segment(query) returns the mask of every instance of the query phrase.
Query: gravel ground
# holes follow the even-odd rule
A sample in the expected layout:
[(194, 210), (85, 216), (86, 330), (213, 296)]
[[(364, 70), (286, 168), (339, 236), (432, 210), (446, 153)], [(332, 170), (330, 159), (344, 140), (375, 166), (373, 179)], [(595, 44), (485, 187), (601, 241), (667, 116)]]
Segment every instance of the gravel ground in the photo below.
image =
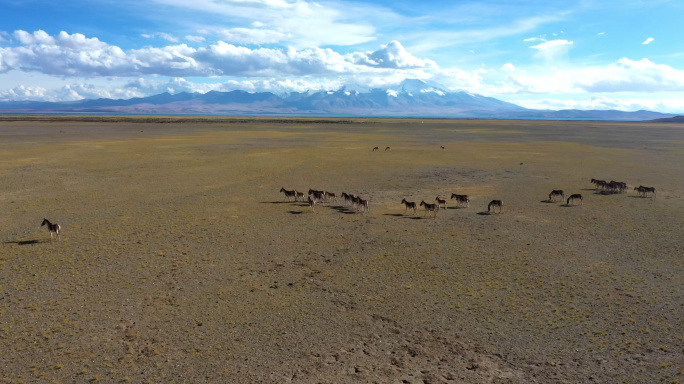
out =
[[(358, 120), (104, 117), (4, 118), (0, 128), (0, 382), (305, 383), (678, 383), (684, 379), (684, 240), (684, 206), (681, 170), (684, 165), (684, 126), (641, 123), (460, 120)], [(289, 201), (279, 188), (353, 193), (369, 200), (369, 211), (359, 212), (339, 199), (310, 208), (305, 203)], [(405, 211), (400, 200), (431, 203), (454, 193), (470, 195), (470, 207), (457, 207), (453, 199), (434, 217)], [(630, 189), (624, 194), (604, 194), (594, 189), (590, 178), (625, 181)], [(583, 205), (547, 201), (553, 188), (583, 195)], [(51, 240), (42, 218), (61, 224), (61, 241)], [(657, 197), (640, 197), (633, 188), (642, 185), (657, 187)], [(486, 212), (492, 198), (504, 200), (504, 213)]]

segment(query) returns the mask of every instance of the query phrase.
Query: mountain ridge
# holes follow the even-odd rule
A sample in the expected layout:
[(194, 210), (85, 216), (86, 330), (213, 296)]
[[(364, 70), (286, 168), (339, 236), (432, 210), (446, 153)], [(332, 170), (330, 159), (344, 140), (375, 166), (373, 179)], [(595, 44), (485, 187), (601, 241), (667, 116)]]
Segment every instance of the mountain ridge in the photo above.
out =
[(385, 89), (375, 88), (365, 92), (347, 90), (294, 92), (280, 96), (270, 92), (251, 92), (236, 90), (227, 92), (215, 91), (204, 93), (181, 92), (173, 94), (166, 92), (150, 96), (125, 99), (88, 99), (70, 102), (12, 101), (0, 102), (0, 113), (100, 113), (123, 114), (155, 114), (264, 115), (367, 117), (484, 118), (552, 119), (645, 120), (674, 117), (675, 114), (646, 111), (629, 112), (612, 110), (539, 110), (529, 109), (501, 100), (464, 91), (446, 91), (437, 85), (414, 79), (407, 79), (393, 87)]

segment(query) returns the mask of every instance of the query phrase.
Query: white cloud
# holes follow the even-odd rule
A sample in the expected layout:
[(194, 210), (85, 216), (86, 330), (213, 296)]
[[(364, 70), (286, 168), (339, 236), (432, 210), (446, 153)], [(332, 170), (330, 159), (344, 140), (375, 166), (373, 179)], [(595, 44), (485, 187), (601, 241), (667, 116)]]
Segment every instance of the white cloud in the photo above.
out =
[[(211, 90), (226, 91), (240, 89), (257, 92), (266, 91), (283, 94), (290, 91), (335, 90), (343, 86), (363, 90), (395, 84), (406, 78), (415, 78), (435, 82), (450, 90), (464, 90), (485, 95), (582, 94), (604, 95), (631, 92), (684, 92), (684, 71), (646, 59), (634, 60), (624, 58), (608, 65), (574, 68), (546, 66), (538, 71), (505, 63), (499, 69), (482, 67), (468, 70), (457, 68), (441, 68), (431, 59), (419, 57), (405, 48), (399, 41), (392, 41), (376, 50), (342, 53), (331, 48), (250, 48), (221, 41), (205, 45), (199, 36), (195, 39), (197, 47), (181, 44), (127, 50), (105, 43), (97, 38), (63, 32), (53, 36), (41, 31), (31, 33), (19, 30), (12, 34), (13, 42), (8, 46), (0, 46), (0, 81), (6, 88), (0, 87), (0, 100), (72, 100), (102, 97), (127, 98), (163, 92), (207, 92)], [(553, 59), (571, 47), (574, 42), (565, 40), (550, 40), (531, 47)], [(4, 80), (16, 78), (15, 74), (32, 74), (20, 76), (26, 80), (32, 75), (35, 81), (21, 82)], [(205, 82), (195, 82), (185, 79), (204, 76)], [(595, 98), (594, 103), (608, 105), (608, 101)], [(261, 29), (255, 24), (245, 35)], [(672, 103), (660, 107), (674, 108)], [(620, 109), (629, 108), (625, 103)]]
[(654, 38), (650, 37), (645, 40), (645, 41), (640, 44), (645, 45), (647, 45), (654, 41)]
[(678, 92), (684, 91), (684, 71), (675, 69), (666, 65), (656, 64), (647, 59), (636, 61), (624, 58), (608, 66), (598, 67), (589, 67), (577, 69), (558, 69), (548, 73), (531, 75), (516, 73), (512, 73), (507, 76), (501, 89), (519, 94), (590, 93), (635, 92), (661, 92), (665, 91)]
[(281, 32), (266, 29), (246, 28), (232, 28), (230, 29), (224, 29), (216, 32), (222, 39), (233, 42), (248, 44), (267, 44), (281, 42), (288, 36)]
[(185, 36), (185, 39), (191, 42), (200, 43), (204, 42), (206, 39), (206, 38), (202, 36), (192, 35), (189, 35)]
[(27, 86), (21, 85), (4, 91), (0, 91), (0, 100), (45, 100), (46, 89), (42, 87), (32, 86)]
[(22, 43), (26, 45), (31, 44), (46, 44), (51, 45), (55, 44), (55, 39), (47, 34), (45, 31), (40, 30), (36, 31), (32, 34), (22, 30), (14, 31), (14, 37)]
[[(381, 7), (363, 3), (319, 2), (303, 0), (293, 2), (277, 0), (194, 0), (190, 2), (183, 0), (155, 0), (159, 3), (178, 8), (186, 12), (201, 12), (210, 17), (223, 16), (237, 26), (229, 28), (217, 27), (207, 23), (206, 30), (220, 33), (221, 38), (230, 43), (246, 43), (255, 44), (279, 42), (298, 48), (307, 48), (319, 46), (335, 45), (346, 46), (368, 42), (375, 39), (376, 30), (370, 22), (364, 22), (362, 18), (392, 13)], [(225, 21), (215, 23), (224, 26)]]
[(410, 40), (415, 40), (420, 42), (411, 44), (412, 51), (419, 53), (435, 51), (441, 48), (462, 44), (469, 44), (486, 42), (505, 37), (526, 33), (537, 28), (541, 25), (560, 20), (559, 16), (552, 15), (550, 16), (540, 16), (517, 19), (508, 22), (498, 26), (476, 29), (431, 31), (429, 35), (430, 39), (425, 39), (425, 33), (421, 32), (406, 36)]
[(570, 41), (563, 39), (545, 41), (545, 42), (529, 47), (538, 51), (536, 56), (540, 57), (547, 61), (553, 61), (566, 54), (574, 43)]
[(183, 44), (135, 49), (125, 52), (119, 47), (107, 44), (96, 38), (87, 38), (83, 35), (60, 32), (55, 38), (41, 31), (33, 32), (17, 31), (13, 34), (23, 42), (21, 46), (0, 48), (0, 72), (15, 70), (63, 76), (131, 76), (152, 75), (176, 77), (203, 76), (256, 76), (260, 77), (283, 76), (330, 76), (339, 74), (374, 73), (385, 70), (437, 69), (437, 65), (432, 60), (419, 58), (411, 54), (398, 42), (394, 41), (373, 52), (354, 52), (344, 55), (329, 48), (314, 48), (298, 50), (292, 47), (279, 49), (267, 48), (253, 49), (220, 41), (203, 47), (196, 48)]
[(516, 69), (514, 65), (510, 63), (505, 63), (501, 68), (502, 71), (507, 72), (512, 72), (516, 71)]
[(624, 98), (596, 96), (579, 99), (573, 98), (562, 99), (560, 95), (555, 98), (543, 98), (528, 100), (508, 100), (525, 108), (536, 109), (563, 110), (571, 109), (588, 110), (611, 110), (630, 111), (647, 110), (681, 114), (684, 109), (684, 101), (677, 97), (670, 97), (666, 96), (656, 99), (633, 97)]
[(150, 39), (155, 38), (160, 38), (174, 43), (178, 43), (179, 39), (171, 34), (160, 32), (156, 33), (150, 34), (143, 34), (141, 35), (142, 37)]
[(397, 41), (393, 41), (386, 45), (382, 45), (380, 49), (373, 52), (361, 53), (356, 53), (352, 55), (355, 63), (361, 64), (373, 67), (386, 68), (436, 68), (437, 64), (433, 61), (428, 59), (421, 59), (416, 57), (411, 54)]
[(128, 65), (126, 55), (120, 48), (108, 45), (95, 38), (87, 38), (81, 34), (69, 34), (61, 31), (56, 37), (50, 36), (42, 31), (37, 31), (32, 34), (24, 31), (16, 31), (14, 35), (24, 46), (16, 47), (0, 48), (0, 71), (4, 72), (14, 69), (25, 71), (32, 71), (54, 75), (77, 76), (100, 75), (111, 75), (116, 74)]

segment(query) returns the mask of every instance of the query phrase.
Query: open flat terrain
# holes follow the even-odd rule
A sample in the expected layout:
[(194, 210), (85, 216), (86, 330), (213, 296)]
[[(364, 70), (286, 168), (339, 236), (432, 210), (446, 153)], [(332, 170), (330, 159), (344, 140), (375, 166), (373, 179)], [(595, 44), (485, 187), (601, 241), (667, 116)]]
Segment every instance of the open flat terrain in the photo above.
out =
[[(0, 382), (269, 383), (684, 383), (684, 125), (613, 122), (430, 120), (164, 118), (160, 117), (1, 117), (0, 133)], [(359, 212), (339, 201), (314, 207), (287, 200), (280, 188), (353, 193), (369, 200), (369, 211)], [(405, 211), (400, 200), (434, 202), (436, 195), (447, 199), (454, 193), (470, 195), (470, 207), (457, 207), (453, 200), (434, 217)], [(601, 194), (589, 181), (594, 178), (627, 182), (627, 194)], [(584, 195), (583, 205), (546, 201), (553, 188)], [(61, 224), (62, 240), (51, 240), (42, 218)], [(504, 201), (504, 213), (488, 214), (487, 205), (493, 198)], [(634, 186), (655, 186), (657, 198), (638, 196)]]

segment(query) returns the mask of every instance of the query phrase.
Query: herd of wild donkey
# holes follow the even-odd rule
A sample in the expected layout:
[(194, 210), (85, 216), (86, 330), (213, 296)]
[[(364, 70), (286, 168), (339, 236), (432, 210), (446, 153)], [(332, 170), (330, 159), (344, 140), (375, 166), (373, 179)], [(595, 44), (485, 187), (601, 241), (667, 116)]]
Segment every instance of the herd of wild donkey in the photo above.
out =
[[(284, 193), (289, 202), (292, 197), (295, 202), (306, 202), (314, 213), (316, 204), (329, 203), (333, 201), (337, 202), (337, 195), (331, 192), (320, 190), (309, 189), (305, 199), (305, 193), (295, 190), (288, 190), (281, 188), (279, 192)], [(440, 209), (447, 209), (447, 199), (443, 199), (437, 196), (434, 203), (428, 203), (423, 200), (419, 205), (404, 198), (400, 201), (405, 207), (405, 213), (411, 210), (415, 216), (419, 206), (424, 208), (424, 216), (430, 213), (435, 217)], [(608, 194), (626, 193), (628, 188), (625, 182), (599, 180), (592, 178), (591, 182), (599, 193)], [(369, 210), (369, 204), (367, 200), (355, 195), (343, 192), (340, 196), (345, 206), (351, 207), (357, 211), (363, 212)], [(571, 194), (566, 200), (564, 190), (552, 190), (548, 197), (549, 202), (565, 200), (567, 206), (583, 203), (583, 198), (581, 194)], [(642, 197), (656, 198), (656, 188), (640, 186), (633, 189)], [(456, 200), (456, 206), (463, 207), (469, 207), (470, 199), (468, 195), (462, 195), (453, 193), (450, 200)], [(487, 207), (487, 212), (494, 213), (503, 213), (504, 209), (502, 200), (492, 200)]]
[[(285, 194), (289, 202), (292, 197), (295, 202), (306, 202), (314, 213), (316, 204), (329, 203), (333, 201), (337, 202), (337, 195), (331, 192), (320, 190), (309, 189), (305, 201), (305, 193), (295, 190), (287, 190), (281, 187), (280, 192)], [(428, 203), (423, 200), (418, 205), (403, 198), (401, 202), (405, 207), (405, 214), (410, 210), (415, 215), (419, 206), (425, 208), (424, 217), (430, 213), (435, 217), (440, 209), (447, 209), (447, 200), (437, 196), (434, 203)], [(591, 182), (600, 193), (606, 194), (627, 193), (627, 183), (621, 182), (600, 180), (591, 178)], [(345, 206), (352, 207), (355, 211), (364, 212), (369, 209), (369, 201), (356, 195), (343, 192), (340, 196)], [(61, 226), (44, 218), (41, 226), (47, 226), (52, 240), (54, 234), (60, 240)], [(656, 188), (641, 186), (633, 188), (642, 197), (656, 197)], [(456, 206), (469, 207), (470, 199), (468, 195), (462, 195), (453, 193), (450, 200), (456, 200)], [(504, 209), (502, 200), (493, 200), (488, 204), (487, 211), (503, 213)], [(565, 200), (564, 190), (552, 190), (548, 197), (548, 202), (553, 202), (558, 199)], [(582, 194), (571, 194), (566, 201), (566, 205), (575, 204), (578, 200), (580, 205), (584, 204)]]

